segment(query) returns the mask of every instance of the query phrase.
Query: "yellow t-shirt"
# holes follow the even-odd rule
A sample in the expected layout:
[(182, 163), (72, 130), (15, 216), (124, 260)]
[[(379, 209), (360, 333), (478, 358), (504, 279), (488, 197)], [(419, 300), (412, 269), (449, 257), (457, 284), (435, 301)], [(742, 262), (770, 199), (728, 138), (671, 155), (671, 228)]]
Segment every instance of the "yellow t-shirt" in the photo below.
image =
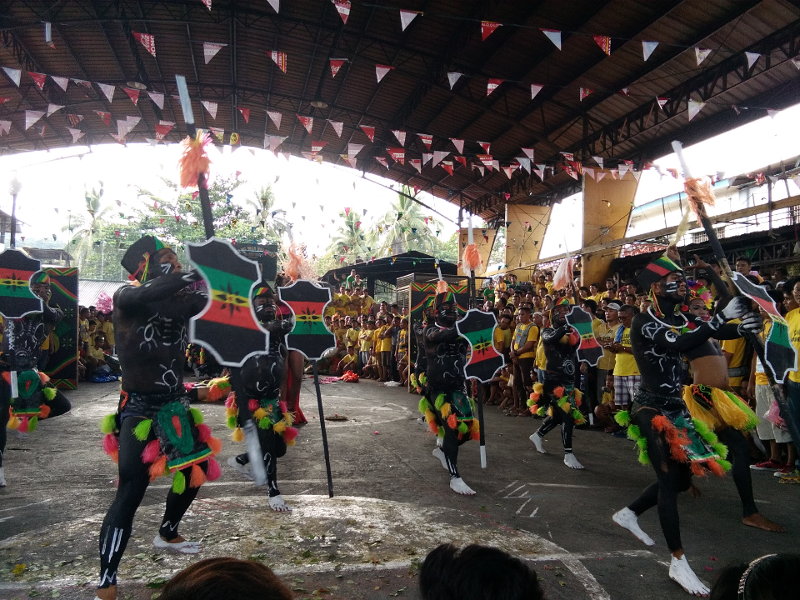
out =
[[(615, 364), (613, 374), (615, 376), (630, 376), (639, 375), (640, 373), (634, 357), (630, 352), (621, 352), (616, 354)], [(628, 348), (631, 348), (630, 328), (624, 328), (620, 344)]]
[[(799, 357), (800, 355), (800, 309), (794, 309), (785, 316), (789, 326), (789, 338)], [(790, 371), (788, 375), (789, 380), (791, 381), (800, 383), (800, 369), (796, 370)]]
[[(539, 338), (539, 328), (531, 322), (526, 324), (520, 323), (516, 327), (512, 344), (512, 349), (516, 351), (525, 346), (529, 341), (537, 342)], [(517, 358), (522, 358), (526, 359), (531, 358), (535, 358), (535, 344), (534, 349), (518, 356)]]
[(341, 362), (343, 366), (346, 366), (353, 362), (358, 358), (355, 354), (351, 355), (349, 354), (345, 354), (342, 358), (340, 362)]
[(542, 370), (546, 370), (546, 355), (544, 349), (544, 345), (542, 339), (540, 338), (537, 344), (535, 354), (535, 364), (538, 369)]
[(360, 330), (356, 328), (350, 327), (352, 328), (347, 329), (345, 335), (345, 339), (346, 343), (345, 346), (349, 345), (353, 345), (354, 347), (358, 344), (359, 340), (359, 336)]
[(105, 334), (107, 342), (110, 346), (114, 346), (115, 344), (114, 330), (113, 323), (109, 321), (104, 321), (101, 328), (98, 329)]
[(499, 353), (501, 346), (500, 342), (502, 342), (502, 347), (505, 352), (507, 352), (511, 349), (512, 333), (513, 333), (510, 327), (504, 330), (497, 326), (494, 331), (493, 338), (494, 345)]
[(364, 315), (369, 315), (373, 306), (375, 303), (374, 299), (370, 295), (366, 295), (362, 297), (361, 296), (359, 304), (360, 309), (360, 313)]
[(386, 330), (386, 325), (383, 325), (376, 328), (373, 333), (373, 349), (376, 353), (381, 351), (381, 334)]
[[(611, 325), (600, 319), (593, 319), (592, 324), (594, 335), (601, 347), (613, 343), (618, 329), (622, 325), (618, 323)], [(596, 368), (608, 371), (613, 371), (616, 360), (616, 355), (612, 352), (604, 348), (602, 357), (599, 360)]]
[(370, 330), (365, 328), (359, 331), (358, 337), (359, 349), (362, 352), (370, 352), (373, 344), (374, 330)]
[[(744, 339), (740, 337), (733, 339), (721, 341), (721, 347), (724, 352), (732, 355), (728, 365), (728, 369), (737, 369), (742, 367), (746, 349), (746, 343)], [(742, 382), (743, 376), (729, 377), (729, 385), (732, 387), (740, 387)]]

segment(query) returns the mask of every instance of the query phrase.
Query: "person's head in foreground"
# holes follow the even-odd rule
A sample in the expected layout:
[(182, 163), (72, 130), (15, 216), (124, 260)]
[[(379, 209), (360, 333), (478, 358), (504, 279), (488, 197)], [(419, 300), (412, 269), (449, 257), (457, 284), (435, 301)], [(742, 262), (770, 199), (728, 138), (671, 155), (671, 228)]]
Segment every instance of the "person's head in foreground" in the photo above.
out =
[(728, 566), (721, 571), (711, 590), (710, 600), (795, 600), (800, 592), (800, 554), (781, 553), (783, 554), (770, 554), (757, 558), (751, 562)]
[(423, 600), (539, 600), (544, 598), (536, 573), (522, 561), (497, 548), (477, 545), (469, 545), (460, 550), (451, 544), (442, 544), (430, 552), (423, 563), (420, 572), (420, 590)]
[(162, 589), (159, 600), (292, 600), (294, 596), (288, 586), (281, 581), (268, 566), (258, 562), (227, 557), (217, 557), (203, 560), (193, 564), (174, 575)]

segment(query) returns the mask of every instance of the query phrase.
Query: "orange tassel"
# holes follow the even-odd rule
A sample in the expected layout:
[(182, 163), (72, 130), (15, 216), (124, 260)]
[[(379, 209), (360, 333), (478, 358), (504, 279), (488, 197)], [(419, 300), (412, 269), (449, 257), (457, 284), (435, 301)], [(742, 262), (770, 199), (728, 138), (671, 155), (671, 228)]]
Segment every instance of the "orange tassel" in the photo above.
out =
[(430, 421), (428, 421), (428, 426), (431, 432), (435, 434), (439, 433), (438, 432), (438, 427), (434, 419)]
[(149, 469), (149, 473), (150, 481), (154, 480), (158, 477), (164, 475), (166, 471), (167, 460), (166, 456), (162, 454), (155, 462), (153, 462)]
[(690, 468), (693, 475), (700, 477), (704, 476), (707, 474), (701, 465), (701, 464), (696, 461), (692, 461)]
[(476, 244), (472, 243), (467, 245), (463, 252), (462, 259), (463, 264), (471, 271), (476, 271), (482, 261), (479, 253)]
[(41, 404), (40, 407), (39, 416), (41, 419), (45, 419), (50, 415), (51, 411), (51, 407), (45, 404)]
[(440, 294), (449, 292), (448, 291), (448, 285), (447, 281), (441, 279), (437, 281), (436, 294)]
[(50, 380), (49, 376), (45, 373), (40, 371), (38, 373), (41, 383), (44, 384), (48, 383)]
[(219, 454), (222, 449), (222, 443), (219, 439), (214, 437), (210, 437), (206, 443), (212, 451), (214, 455)]
[(195, 463), (191, 468), (191, 475), (189, 483), (189, 487), (196, 488), (200, 487), (207, 481), (206, 476), (204, 472), (200, 466)]
[(456, 429), (458, 425), (458, 423), (457, 418), (455, 413), (451, 413), (449, 417), (447, 419), (447, 423), (448, 427), (452, 429)]
[(198, 179), (201, 174), (207, 178), (210, 166), (210, 160), (206, 152), (206, 146), (210, 143), (211, 139), (208, 134), (198, 130), (197, 134), (195, 138), (186, 137), (183, 141), (183, 150), (182, 155), (179, 161), (180, 185), (184, 188), (196, 188), (198, 185)]
[(725, 472), (721, 465), (715, 460), (710, 460), (707, 464), (708, 469), (716, 476), (721, 477), (725, 475)]
[(562, 385), (553, 389), (553, 396), (556, 398), (562, 398), (564, 395), (565, 389)]
[(298, 249), (294, 243), (292, 243), (289, 248), (288, 253), (288, 261), (284, 269), (284, 273), (293, 281), (299, 279), (301, 270), (302, 260)]

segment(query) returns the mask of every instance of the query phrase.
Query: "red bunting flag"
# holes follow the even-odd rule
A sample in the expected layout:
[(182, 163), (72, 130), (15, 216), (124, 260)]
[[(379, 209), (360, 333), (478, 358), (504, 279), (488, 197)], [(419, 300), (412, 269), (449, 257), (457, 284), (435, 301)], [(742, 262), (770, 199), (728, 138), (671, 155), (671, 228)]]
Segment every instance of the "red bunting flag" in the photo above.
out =
[(154, 36), (150, 34), (139, 32), (132, 32), (135, 39), (154, 57), (156, 56), (156, 52), (155, 41)]
[(452, 161), (445, 160), (445, 161), (440, 162), (442, 167), (448, 174), (452, 176), (454, 171), (453, 165)]
[(332, 4), (333, 3), (339, 15), (342, 20), (343, 24), (346, 24), (350, 14), (351, 6), (351, 2), (348, 0), (332, 0)]
[(0, 97), (0, 105), (1, 105), (11, 100), (13, 98), (9, 97)]
[(99, 117), (100, 117), (103, 122), (106, 126), (110, 126), (111, 117), (111, 113), (103, 111), (95, 110), (95, 114)]
[(427, 150), (431, 149), (433, 138), (431, 134), (417, 133), (418, 136), (424, 145)]
[(360, 128), (365, 134), (369, 138), (370, 142), (374, 142), (375, 128), (376, 127), (372, 126), (361, 125)]
[(582, 101), (587, 97), (592, 94), (594, 90), (593, 90), (589, 88), (585, 88), (581, 87), (579, 91), (579, 100)]
[(334, 130), (338, 137), (342, 138), (341, 137), (343, 129), (343, 122), (331, 121), (333, 120), (328, 119), (328, 122)]
[(486, 94), (487, 96), (493, 93), (505, 80), (496, 78), (489, 78), (487, 84), (487, 89)]
[(44, 83), (45, 85), (47, 75), (42, 73), (32, 72), (28, 71), (29, 76), (33, 79), (39, 89), (43, 91)]
[(611, 39), (609, 36), (599, 35), (594, 35), (593, 38), (595, 42), (602, 51), (607, 55), (611, 56)]
[(560, 51), (562, 48), (562, 33), (560, 30), (548, 29), (540, 28), (540, 30)]
[(478, 141), (477, 143), (481, 146), (485, 154), (490, 154), (491, 150), (491, 143), (489, 142), (484, 142)]
[(174, 123), (162, 120), (155, 127), (155, 136), (157, 140), (162, 140), (171, 132), (174, 127)]
[(309, 134), (312, 134), (313, 126), (313, 117), (297, 115), (298, 120), (299, 120)]
[(669, 100), (669, 98), (663, 97), (658, 97), (657, 96), (656, 101), (660, 109), (664, 110), (663, 109), (665, 105)]
[(502, 23), (495, 22), (489, 21), (481, 21), (481, 37), (483, 42), (491, 35), (500, 27), (502, 26)]
[(327, 142), (323, 141), (312, 141), (311, 145), (311, 149), (312, 153), (316, 154), (322, 151), (322, 150), (327, 144)]
[(131, 88), (123, 87), (123, 91), (129, 98), (135, 106), (138, 106), (138, 102), (140, 94), (140, 90)]
[(333, 58), (329, 60), (330, 69), (333, 77), (337, 77), (336, 76), (341, 68), (348, 59), (337, 58)]
[(395, 67), (389, 65), (375, 64), (376, 74), (376, 78), (378, 83), (380, 83), (387, 73), (394, 69)]
[(387, 149), (389, 155), (394, 161), (399, 163), (403, 165), (405, 161), (405, 149), (401, 147), (391, 147)]
[(459, 162), (462, 166), (466, 168), (467, 166), (467, 159), (465, 156), (461, 155), (455, 155), (455, 160)]
[(492, 156), (488, 154), (479, 154), (475, 156), (483, 165), (491, 169), (493, 160)]
[(401, 30), (404, 31), (417, 16), (423, 14), (422, 12), (416, 11), (407, 10), (399, 9), (401, 24)]
[(279, 68), (283, 73), (287, 73), (287, 55), (285, 52), (277, 51), (273, 50), (268, 53), (271, 59)]
[(241, 114), (246, 124), (249, 123), (250, 113), (251, 112), (249, 108), (237, 107), (237, 108)]
[(560, 153), (565, 161), (571, 162), (575, 160), (574, 158), (574, 154), (573, 153), (565, 152), (560, 152)]
[(514, 172), (519, 166), (520, 165), (514, 164), (510, 164), (512, 165), (504, 166), (503, 165), (502, 170), (509, 180), (510, 179), (511, 179)]
[(216, 119), (216, 116), (218, 108), (218, 103), (211, 101), (201, 100), (201, 104), (206, 110), (208, 112), (212, 119)]

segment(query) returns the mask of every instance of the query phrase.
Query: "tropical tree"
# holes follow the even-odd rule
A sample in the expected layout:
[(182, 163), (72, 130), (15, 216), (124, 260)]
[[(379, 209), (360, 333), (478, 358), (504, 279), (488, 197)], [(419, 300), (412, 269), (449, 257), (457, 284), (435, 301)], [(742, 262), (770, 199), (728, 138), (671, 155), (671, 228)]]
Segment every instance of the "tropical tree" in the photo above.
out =
[(97, 187), (85, 190), (84, 204), (84, 212), (69, 216), (68, 223), (64, 230), (69, 232), (70, 236), (68, 240), (68, 250), (75, 260), (76, 266), (82, 271), (86, 269), (93, 248), (98, 240), (98, 234), (104, 224), (110, 208), (103, 203), (104, 188), (102, 180)]
[(388, 212), (377, 222), (375, 236), (372, 246), (377, 247), (377, 256), (388, 256), (403, 253), (412, 249), (427, 253), (434, 254), (437, 248), (438, 240), (434, 232), (439, 229), (439, 223), (434, 219), (424, 214), (419, 205), (413, 200), (411, 189), (404, 185)]
[(356, 211), (346, 210), (339, 214), (341, 218), (338, 228), (331, 241), (329, 248), (335, 257), (344, 258), (344, 263), (352, 264), (359, 258), (363, 260), (369, 259), (371, 250), (368, 244), (368, 237), (363, 226), (361, 219)]
[(274, 210), (275, 198), (272, 188), (266, 185), (256, 192), (254, 198), (248, 200), (248, 204), (254, 211), (254, 220), (260, 231), (261, 237), (270, 242), (275, 243), (279, 243), (284, 232), (290, 229), (290, 226), (286, 220), (286, 211), (282, 210)]

